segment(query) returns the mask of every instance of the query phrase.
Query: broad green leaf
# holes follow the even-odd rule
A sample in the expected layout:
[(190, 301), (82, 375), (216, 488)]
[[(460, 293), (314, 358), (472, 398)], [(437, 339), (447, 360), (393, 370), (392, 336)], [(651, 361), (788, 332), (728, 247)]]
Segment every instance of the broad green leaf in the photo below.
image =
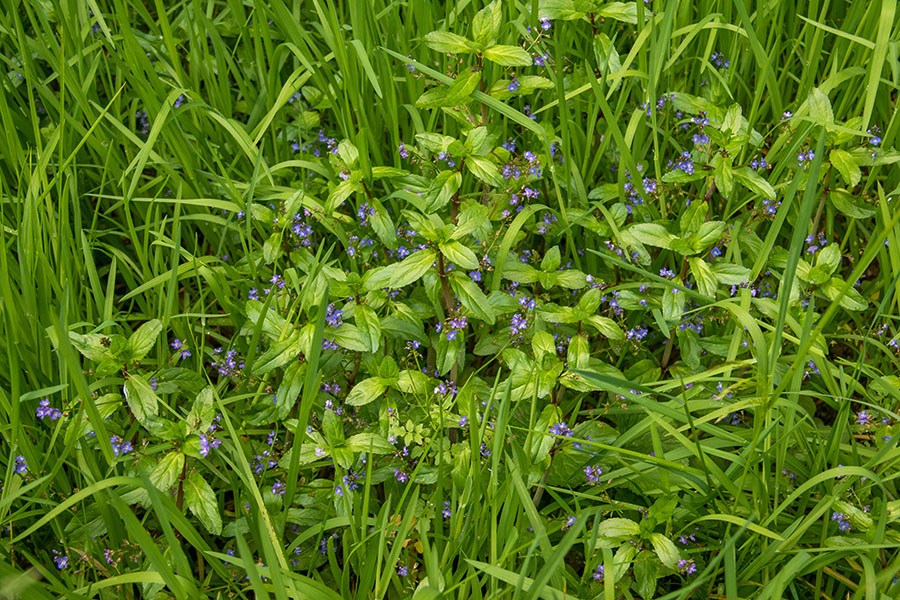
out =
[(384, 393), (387, 387), (382, 381), (380, 377), (372, 377), (359, 382), (353, 388), (347, 396), (346, 403), (352, 406), (360, 406), (365, 405), (375, 400)]
[(545, 254), (540, 265), (541, 270), (551, 272), (549, 271), (554, 271), (559, 267), (561, 260), (561, 254), (558, 246), (552, 246)]
[(483, 54), (484, 58), (503, 66), (531, 66), (533, 62), (532, 56), (523, 48), (519, 46), (495, 45), (486, 49)]
[(378, 352), (380, 346), (381, 332), (381, 326), (380, 321), (373, 309), (366, 305), (358, 305), (354, 307), (354, 319), (361, 338), (366, 346), (366, 352)]
[(415, 135), (417, 143), (423, 146), (431, 152), (438, 153), (447, 152), (451, 144), (457, 141), (454, 137), (433, 133), (420, 133)]
[(465, 148), (469, 156), (485, 156), (490, 152), (493, 138), (488, 132), (488, 128), (484, 126), (480, 126), (466, 132)]
[(688, 237), (697, 231), (705, 220), (709, 208), (707, 203), (694, 201), (684, 212), (680, 218), (679, 223), (681, 235), (684, 237)]
[(586, 322), (595, 328), (602, 335), (613, 340), (624, 340), (624, 333), (620, 327), (616, 322), (609, 318), (596, 315), (592, 315), (586, 319)]
[(698, 286), (698, 291), (702, 294), (714, 300), (716, 299), (716, 292), (718, 285), (718, 280), (715, 274), (707, 263), (700, 258), (693, 257), (688, 259), (690, 267)]
[(154, 319), (142, 325), (135, 331), (133, 332), (128, 341), (132, 360), (140, 361), (147, 355), (152, 348), (162, 329), (162, 322), (158, 319)]
[(743, 266), (731, 263), (717, 262), (711, 266), (711, 269), (721, 284), (728, 285), (738, 285), (749, 282), (751, 273), (750, 269)]
[(403, 370), (399, 372), (395, 386), (397, 390), (403, 393), (419, 395), (423, 396), (427, 393), (428, 376), (420, 371), (414, 370)]
[(500, 0), (495, 0), (477, 12), (473, 20), (472, 27), (472, 32), (475, 42), (483, 47), (487, 47), (493, 45), (496, 41), (500, 29), (501, 21), (501, 5)]
[(602, 521), (597, 528), (597, 533), (601, 536), (611, 538), (617, 538), (633, 536), (640, 534), (640, 529), (638, 524), (630, 519), (620, 518), (609, 518)]
[(469, 53), (474, 52), (476, 48), (471, 41), (459, 35), (448, 32), (430, 32), (424, 38), (426, 43), (430, 48), (439, 52), (443, 52), (452, 54)]
[(440, 210), (448, 203), (459, 188), (462, 182), (462, 176), (460, 172), (456, 171), (444, 170), (437, 175), (432, 181), (426, 196), (426, 210), (431, 212)]
[(181, 476), (185, 461), (185, 456), (182, 452), (173, 451), (166, 454), (154, 467), (149, 474), (149, 478), (152, 484), (162, 491), (168, 492), (170, 488), (174, 486)]
[(274, 342), (263, 354), (259, 356), (253, 364), (251, 370), (254, 375), (259, 375), (267, 373), (290, 362), (298, 357), (300, 353), (300, 337), (298, 332), (293, 332), (288, 338)]
[(158, 398), (155, 392), (142, 376), (133, 374), (125, 381), (124, 393), (127, 404), (138, 422), (146, 426), (150, 424), (153, 418), (157, 416), (158, 412)]
[[(392, 275), (389, 287), (393, 289), (399, 289), (411, 284), (418, 280), (427, 272), (431, 269), (435, 260), (435, 250), (431, 249), (426, 249), (415, 252), (396, 265)], [(367, 285), (367, 289), (372, 289)]]
[(825, 270), (829, 276), (840, 266), (841, 258), (840, 246), (836, 243), (829, 244), (820, 251), (816, 258), (816, 266)]
[[(339, 346), (351, 351), (362, 352), (368, 351), (369, 343), (363, 336), (359, 329), (355, 325), (348, 323), (342, 323), (339, 327), (330, 334)], [(329, 334), (326, 332), (326, 340)]]
[(386, 438), (374, 433), (358, 433), (346, 439), (346, 445), (352, 452), (371, 452), (377, 454), (389, 454), (395, 452), (396, 448), (388, 442)]
[(647, 551), (640, 551), (636, 557), (634, 563), (634, 573), (637, 590), (642, 598), (649, 600), (653, 598), (657, 586), (658, 572), (658, 563), (651, 553)]
[(220, 535), (222, 531), (222, 522), (215, 494), (212, 488), (198, 472), (193, 471), (184, 480), (184, 498), (188, 508), (211, 534)]
[(829, 155), (829, 159), (831, 163), (841, 174), (844, 179), (850, 187), (856, 186), (859, 182), (861, 178), (861, 172), (859, 167), (851, 155), (847, 151), (839, 149), (832, 149)]
[[(848, 310), (857, 311), (864, 310), (868, 305), (864, 297), (851, 285), (840, 301), (840, 306)], [(821, 287), (822, 290), (830, 300), (835, 300), (845, 286), (846, 282), (841, 279), (833, 276), (826, 284)]]
[(838, 189), (840, 190), (832, 190), (828, 196), (835, 209), (846, 216), (857, 219), (869, 218), (876, 214), (875, 210), (867, 206), (862, 200), (855, 197), (847, 191)]
[(467, 276), (459, 273), (454, 273), (450, 278), (450, 285), (463, 307), (478, 319), (492, 325), (496, 317), (493, 308), (482, 290)]
[(570, 341), (567, 350), (567, 358), (568, 368), (582, 369), (587, 368), (590, 357), (589, 346), (588, 342), (582, 335), (574, 335)]
[(636, 2), (607, 2), (600, 5), (599, 9), (594, 13), (596, 18), (608, 18), (631, 24), (637, 24), (637, 9)]
[(109, 336), (98, 334), (80, 334), (76, 332), (69, 332), (69, 339), (76, 350), (88, 359), (98, 363), (111, 356), (105, 344), (108, 344)]
[(665, 248), (669, 248), (670, 243), (675, 236), (669, 233), (663, 225), (652, 223), (641, 223), (635, 225), (628, 229), (631, 235), (644, 244), (656, 247)]
[(343, 444), (345, 438), (343, 425), (339, 417), (330, 409), (325, 409), (322, 423), (322, 432), (326, 440), (332, 449)]
[[(663, 290), (662, 306), (664, 319), (668, 321), (672, 321), (681, 319), (685, 302), (685, 293), (677, 288), (667, 288)], [(677, 283), (684, 285), (679, 279)]]
[(555, 280), (556, 284), (567, 289), (581, 289), (587, 285), (586, 275), (582, 272), (574, 269), (568, 269), (570, 270), (556, 271), (549, 275)]
[(811, 91), (807, 99), (808, 107), (812, 118), (822, 124), (834, 124), (834, 117), (831, 103), (827, 95), (815, 86)]
[(477, 87), (481, 77), (481, 71), (467, 71), (459, 75), (449, 87), (439, 86), (425, 91), (416, 101), (416, 107), (427, 109), (441, 107), (451, 107), (464, 104), (471, 94)]
[(440, 249), (442, 253), (449, 261), (466, 269), (473, 270), (477, 270), (480, 266), (479, 262), (475, 254), (467, 247), (458, 241), (454, 240), (440, 244)]
[(702, 224), (695, 235), (691, 239), (691, 243), (694, 249), (694, 253), (702, 252), (717, 242), (726, 228), (726, 223), (722, 221), (707, 221)]
[(733, 174), (742, 185), (751, 191), (758, 195), (774, 200), (776, 196), (774, 188), (756, 171), (748, 167), (741, 167), (733, 170)]
[(503, 185), (503, 180), (499, 173), (497, 165), (487, 158), (483, 157), (472, 156), (466, 159), (465, 165), (468, 170), (480, 180), (492, 186), (498, 187)]
[(657, 555), (662, 563), (669, 568), (676, 568), (678, 560), (680, 560), (680, 554), (676, 546), (671, 540), (660, 533), (653, 533), (651, 537), (651, 542)]
[(215, 415), (214, 394), (214, 388), (211, 386), (207, 386), (197, 395), (186, 418), (186, 424), (191, 431), (198, 431), (205, 432), (209, 427)]
[(586, 315), (591, 315), (596, 312), (600, 305), (603, 294), (602, 290), (598, 288), (591, 288), (584, 293), (577, 303), (577, 309)]

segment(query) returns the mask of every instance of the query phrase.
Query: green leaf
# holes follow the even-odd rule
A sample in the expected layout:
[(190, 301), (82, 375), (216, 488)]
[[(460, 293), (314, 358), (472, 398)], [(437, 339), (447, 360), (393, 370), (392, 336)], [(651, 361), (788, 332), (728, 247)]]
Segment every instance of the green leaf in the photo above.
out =
[(597, 528), (597, 533), (601, 536), (611, 538), (618, 538), (638, 535), (640, 531), (639, 525), (635, 522), (629, 519), (621, 518), (609, 518), (601, 522)]
[(464, 103), (477, 87), (482, 75), (480, 71), (468, 71), (459, 75), (449, 87), (439, 86), (425, 91), (416, 101), (416, 107), (428, 109), (440, 107), (453, 107)]
[(857, 202), (857, 198), (845, 190), (832, 190), (829, 197), (835, 209), (846, 216), (857, 219), (868, 218), (876, 214), (876, 210), (867, 207), (862, 201)]
[(591, 288), (584, 293), (577, 303), (577, 310), (581, 312), (585, 315), (591, 315), (596, 312), (600, 305), (603, 294), (602, 290), (598, 288)]
[(360, 382), (355, 385), (348, 395), (346, 403), (352, 406), (360, 406), (365, 405), (373, 401), (383, 394), (387, 387), (382, 381), (380, 377), (371, 377)]
[(774, 188), (762, 177), (754, 170), (748, 167), (742, 167), (733, 170), (733, 174), (741, 184), (755, 194), (774, 200), (776, 196)]
[(450, 278), (450, 285), (463, 307), (471, 313), (476, 318), (489, 324), (494, 324), (496, 317), (494, 311), (486, 296), (480, 288), (467, 276), (463, 274), (454, 272)]
[(337, 329), (333, 331), (332, 335), (336, 343), (341, 347), (351, 351), (362, 352), (368, 351), (368, 342), (363, 336), (359, 329), (355, 325), (348, 323), (343, 323)]
[[(851, 285), (846, 293), (840, 301), (840, 306), (846, 309), (854, 311), (860, 311), (865, 309), (868, 305), (864, 297)], [(841, 291), (846, 286), (846, 282), (839, 278), (833, 277), (826, 284), (821, 287), (822, 290), (830, 300), (835, 300)]]
[(477, 12), (473, 20), (472, 27), (472, 32), (475, 42), (484, 47), (492, 46), (496, 41), (501, 25), (501, 5), (499, 0), (495, 0), (481, 10)]
[(466, 158), (465, 165), (468, 170), (479, 179), (485, 183), (492, 186), (498, 187), (503, 185), (503, 180), (499, 173), (497, 165), (487, 158), (481, 157), (473, 156)]
[(569, 368), (582, 369), (587, 368), (590, 358), (589, 345), (587, 340), (582, 335), (576, 335), (571, 338), (567, 351), (567, 362)]
[(749, 282), (751, 273), (750, 269), (743, 266), (731, 263), (717, 262), (710, 267), (720, 282), (725, 285), (738, 285)]
[(186, 423), (190, 431), (198, 431), (205, 432), (209, 427), (215, 415), (214, 396), (214, 390), (213, 386), (207, 386), (197, 395), (186, 418)]
[(185, 463), (185, 455), (180, 452), (173, 451), (166, 454), (154, 467), (149, 475), (149, 479), (153, 485), (162, 491), (167, 492), (176, 484), (180, 477)]
[(548, 272), (554, 271), (559, 267), (561, 260), (560, 250), (558, 246), (552, 246), (545, 254), (540, 265), (541, 270)]
[(831, 163), (841, 174), (850, 187), (856, 186), (859, 182), (861, 178), (861, 172), (859, 167), (851, 155), (847, 151), (839, 149), (832, 149), (829, 155), (829, 159)]
[(581, 289), (587, 285), (586, 275), (581, 271), (570, 269), (571, 270), (557, 271), (550, 274), (555, 280), (556, 284), (567, 289)]
[(299, 343), (300, 339), (299, 333), (293, 332), (289, 337), (275, 342), (261, 355), (254, 362), (250, 371), (255, 375), (260, 375), (282, 366), (297, 358), (300, 353), (300, 347)]
[(479, 126), (466, 132), (465, 148), (469, 156), (485, 156), (490, 152), (494, 136), (489, 135), (487, 127), (483, 126)]
[(539, 365), (546, 354), (547, 355), (556, 356), (556, 345), (553, 337), (548, 331), (540, 331), (535, 333), (532, 339), (532, 350), (534, 359)]
[(211, 534), (220, 535), (222, 531), (222, 522), (215, 494), (212, 488), (198, 472), (194, 471), (187, 476), (184, 482), (184, 498), (188, 508)]
[(545, 320), (551, 323), (575, 323), (582, 320), (582, 316), (574, 309), (570, 307), (560, 307), (548, 302), (538, 310), (538, 314)]
[(657, 555), (662, 563), (666, 566), (673, 569), (677, 567), (677, 563), (680, 558), (680, 554), (676, 546), (670, 539), (659, 533), (655, 533), (651, 535), (651, 542)]
[(613, 43), (606, 33), (600, 32), (594, 38), (593, 48), (595, 58), (602, 76), (606, 76), (615, 73), (621, 69), (621, 62), (620, 57)]
[(694, 201), (683, 213), (679, 221), (681, 235), (687, 237), (696, 232), (705, 220), (709, 205), (705, 202), (698, 202)]
[(322, 431), (326, 440), (332, 448), (339, 446), (343, 443), (345, 438), (343, 425), (339, 417), (330, 409), (325, 409), (322, 423)]
[(128, 343), (131, 353), (131, 358), (138, 361), (142, 360), (149, 352), (152, 348), (162, 329), (162, 322), (158, 319), (154, 319), (142, 325), (130, 336)]
[(431, 32), (426, 35), (424, 39), (426, 43), (430, 48), (439, 52), (452, 53), (450, 54), (470, 53), (475, 51), (476, 49), (472, 42), (464, 37), (450, 32)]
[(466, 269), (473, 270), (477, 270), (480, 266), (479, 262), (475, 254), (467, 247), (458, 241), (454, 240), (440, 244), (440, 249), (442, 253), (449, 261)]
[(373, 433), (359, 433), (352, 436), (346, 440), (346, 445), (352, 452), (371, 452), (377, 454), (389, 454), (395, 452), (396, 448), (387, 441), (383, 436)]
[(354, 307), (354, 319), (362, 339), (366, 346), (366, 352), (377, 352), (380, 346), (381, 330), (381, 326), (380, 321), (373, 309), (366, 305), (358, 305)]
[(699, 258), (693, 257), (688, 260), (691, 270), (698, 285), (698, 291), (703, 295), (715, 300), (716, 298), (716, 292), (718, 285), (718, 280), (715, 274), (707, 263)]
[(707, 221), (702, 224), (695, 235), (691, 239), (691, 244), (696, 254), (703, 251), (717, 242), (726, 228), (726, 223), (722, 221)]
[(717, 188), (723, 197), (728, 198), (732, 192), (734, 184), (734, 172), (732, 167), (730, 158), (724, 158), (717, 156), (715, 171), (715, 182)]
[(447, 152), (450, 145), (457, 141), (454, 137), (433, 133), (420, 133), (415, 136), (417, 143), (423, 146), (431, 152), (438, 153)]
[(428, 376), (420, 371), (414, 370), (402, 370), (399, 373), (394, 387), (402, 393), (411, 394), (422, 396), (426, 394), (428, 382)]
[(532, 56), (523, 48), (519, 46), (500, 45), (496, 45), (490, 47), (484, 51), (483, 55), (486, 59), (503, 66), (531, 66), (533, 62)]
[(601, 5), (599, 9), (594, 13), (596, 18), (608, 18), (631, 24), (637, 24), (637, 9), (636, 2), (608, 2)]
[(586, 319), (586, 322), (595, 328), (602, 335), (613, 340), (624, 340), (624, 334), (621, 328), (616, 322), (609, 318), (596, 315), (592, 315)]
[(663, 225), (652, 223), (640, 223), (633, 226), (627, 230), (635, 239), (644, 244), (656, 247), (668, 248), (675, 236), (669, 233)]
[(396, 361), (390, 356), (386, 356), (381, 361), (378, 368), (378, 373), (381, 378), (385, 380), (385, 383), (389, 384), (396, 381), (399, 375), (399, 370)]
[(642, 551), (636, 557), (634, 563), (634, 575), (638, 593), (643, 599), (648, 600), (653, 598), (657, 586), (658, 572), (658, 564), (650, 552)]
[(143, 377), (133, 374), (126, 380), (124, 388), (124, 393), (127, 404), (138, 422), (147, 427), (158, 414), (158, 404), (159, 400), (156, 394)]
[(88, 359), (98, 363), (111, 356), (104, 343), (104, 339), (108, 342), (109, 336), (98, 334), (80, 334), (76, 332), (69, 332), (69, 340), (76, 350)]
[(426, 194), (426, 211), (431, 212), (435, 212), (441, 209), (448, 203), (459, 188), (462, 182), (462, 176), (460, 172), (456, 171), (444, 170), (437, 175), (432, 181)]
[(812, 88), (807, 100), (808, 105), (811, 117), (821, 124), (834, 124), (834, 117), (831, 103), (827, 95), (818, 88)]
[[(662, 304), (663, 316), (666, 321), (671, 321), (678, 320), (682, 317), (685, 300), (685, 293), (677, 288), (666, 288), (663, 292)], [(678, 283), (684, 285), (679, 279)]]
[[(431, 269), (435, 259), (435, 250), (431, 249), (426, 249), (415, 252), (396, 265), (392, 274), (389, 287), (395, 289), (400, 289), (415, 282)], [(367, 289), (374, 289), (367, 285)]]
[(836, 243), (831, 243), (821, 250), (817, 256), (816, 261), (816, 266), (825, 270), (829, 276), (840, 266), (841, 258), (840, 246)]

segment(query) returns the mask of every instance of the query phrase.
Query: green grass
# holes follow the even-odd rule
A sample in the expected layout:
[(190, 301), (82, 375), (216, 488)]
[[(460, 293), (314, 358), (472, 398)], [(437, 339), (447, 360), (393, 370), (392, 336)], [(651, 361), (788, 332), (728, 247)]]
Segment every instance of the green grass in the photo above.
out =
[[(604, 2), (557, 0), (480, 2), (303, 0), (170, 2), (5, 2), (0, 31), (0, 598), (680, 599), (695, 598), (885, 599), (900, 596), (900, 491), (897, 484), (900, 430), (900, 240), (898, 118), (900, 22), (894, 2)], [(522, 170), (520, 179), (503, 176), (507, 163)], [(473, 69), (478, 81), (458, 91)]]

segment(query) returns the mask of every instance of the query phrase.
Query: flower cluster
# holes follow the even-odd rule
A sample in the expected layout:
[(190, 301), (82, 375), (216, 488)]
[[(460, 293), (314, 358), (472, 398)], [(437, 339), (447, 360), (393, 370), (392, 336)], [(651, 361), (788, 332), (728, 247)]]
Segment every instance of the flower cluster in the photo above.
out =
[(62, 412), (56, 408), (50, 407), (50, 401), (48, 397), (40, 401), (37, 409), (36, 410), (36, 416), (42, 420), (46, 417), (50, 417), (51, 421), (55, 421), (62, 416)]

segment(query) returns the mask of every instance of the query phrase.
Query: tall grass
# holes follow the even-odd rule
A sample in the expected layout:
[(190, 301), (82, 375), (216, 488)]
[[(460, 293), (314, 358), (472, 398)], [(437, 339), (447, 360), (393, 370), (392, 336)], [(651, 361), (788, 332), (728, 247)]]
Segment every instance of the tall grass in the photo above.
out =
[[(0, 597), (20, 598), (679, 598), (892, 598), (900, 595), (900, 501), (897, 486), (900, 224), (897, 138), (900, 30), (895, 2), (597, 2), (592, 16), (567, 20), (566, 2), (502, 1), (501, 44), (517, 45), (552, 16), (540, 49), (549, 67), (512, 69), (484, 61), (483, 83), (465, 102), (500, 136), (542, 156), (541, 199), (471, 248), (494, 259), (481, 287), (497, 309), (497, 326), (471, 312), (468, 358), (446, 369), (437, 364), (435, 324), (451, 316), (441, 293), (441, 276), (429, 271), (398, 308), (374, 287), (353, 291), (351, 281), (391, 262), (380, 239), (378, 258), (352, 260), (345, 251), (361, 233), (356, 210), (366, 201), (392, 217), (389, 238), (437, 170), (426, 150), (409, 161), (397, 152), (428, 131), (462, 138), (469, 127), (458, 111), (416, 107), (417, 98), (465, 73), (473, 57), (430, 50), (424, 37), (435, 30), (467, 35), (482, 2), (293, 0), (6, 2), (0, 14), (0, 219), (0, 464), (5, 464), (0, 502)], [(516, 343), (501, 326), (501, 294), (516, 277), (506, 253), (546, 255), (557, 246), (562, 267), (605, 278), (605, 292), (633, 299), (623, 316), (602, 308), (621, 330), (650, 329), (645, 341), (594, 339), (582, 361), (570, 346), (558, 351), (576, 385), (522, 383), (520, 372), (537, 372), (577, 328), (537, 315), (524, 342)], [(678, 224), (688, 205), (708, 200), (710, 221), (723, 221), (722, 258), (752, 274), (743, 288), (685, 286), (689, 260), (650, 242), (651, 260), (623, 262), (605, 244), (636, 248), (631, 222)], [(358, 490), (341, 483), (350, 467), (318, 458), (308, 427), (328, 433), (329, 407), (382, 367), (386, 359), (442, 375), (403, 391), (383, 388), (374, 404), (344, 407), (348, 439), (362, 417), (383, 437), (397, 435), (387, 407), (399, 411), (404, 435), (388, 452), (370, 438), (353, 451)], [(677, 125), (706, 110), (718, 132), (736, 104), (741, 141), (727, 152), (732, 164), (697, 181), (666, 180), (680, 154), (693, 148)], [(77, 334), (99, 333), (114, 345), (157, 318), (163, 334), (148, 342), (144, 357), (106, 370), (83, 354)], [(365, 306), (381, 311), (361, 349), (325, 350), (327, 305), (339, 297), (360, 330)], [(322, 139), (353, 143), (367, 188), (349, 195), (345, 207), (329, 206), (343, 165)], [(640, 287), (689, 297), (687, 318), (705, 318), (706, 334), (687, 333), (662, 305), (646, 311), (636, 304)], [(807, 295), (811, 240), (837, 243), (839, 283)], [(315, 247), (286, 249), (272, 220), (305, 210), (318, 214)], [(157, 384), (161, 425), (143, 419), (121, 389), (142, 379)], [(729, 170), (762, 158), (771, 166), (760, 172), (778, 200), (774, 210)], [(219, 447), (202, 454), (192, 409), (204, 393), (216, 422)], [(491, 92), (512, 71), (540, 74), (550, 83), (524, 96)], [(455, 202), (477, 204), (498, 191), (468, 174)], [(542, 304), (575, 305), (569, 290), (522, 286)], [(227, 377), (209, 365), (233, 348), (243, 356), (243, 376)], [(616, 216), (634, 187), (647, 197), (627, 224)], [(64, 414), (51, 420), (35, 414), (44, 397)], [(534, 223), (553, 213), (552, 233), (537, 236)], [(587, 485), (584, 466), (603, 468), (599, 485)], [(431, 390), (450, 378), (460, 391), (448, 397)], [(251, 287), (260, 289), (260, 306), (247, 304)], [(408, 353), (405, 340), (421, 340), (421, 353)], [(545, 349), (540, 332), (562, 334)], [(321, 391), (329, 382), (341, 382), (339, 394)], [(644, 175), (660, 183), (644, 194)], [(192, 356), (169, 347), (177, 337)]]

